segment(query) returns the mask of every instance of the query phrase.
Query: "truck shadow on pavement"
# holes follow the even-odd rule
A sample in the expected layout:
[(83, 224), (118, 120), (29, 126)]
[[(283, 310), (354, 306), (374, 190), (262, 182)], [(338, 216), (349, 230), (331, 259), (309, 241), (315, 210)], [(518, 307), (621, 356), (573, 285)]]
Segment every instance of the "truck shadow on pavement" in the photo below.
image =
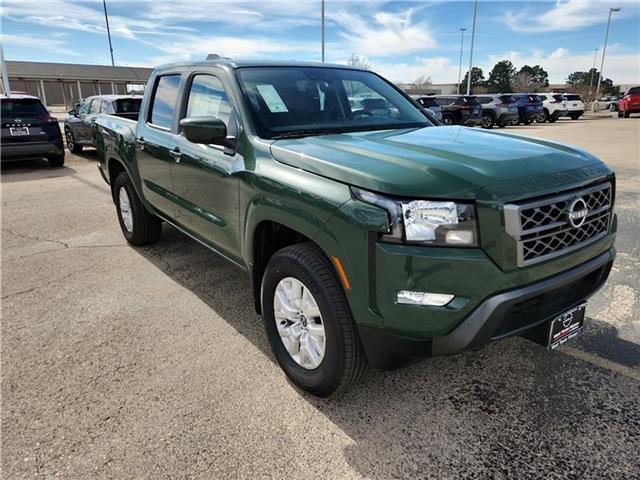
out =
[[(551, 352), (520, 338), (512, 338), (473, 352), (427, 360), (411, 367), (391, 372), (372, 371), (363, 382), (340, 399), (321, 399), (300, 393), (303, 398), (347, 435), (350, 441), (341, 454), (360, 475), (375, 479), (402, 478), (540, 478), (546, 472), (571, 472), (577, 478), (632, 478), (640, 469), (640, 457), (634, 454), (640, 434), (640, 405), (637, 401), (640, 383), (637, 379), (607, 370), (559, 351)], [(263, 330), (261, 318), (254, 312), (249, 280), (244, 273), (171, 227), (165, 226), (162, 239), (157, 245), (136, 250), (168, 276), (192, 292), (275, 363)], [(612, 359), (632, 367), (639, 367), (640, 346), (618, 338), (616, 328), (596, 319), (589, 319), (587, 327), (598, 336), (584, 343), (604, 342)]]
[(61, 177), (77, 173), (75, 169), (66, 166), (51, 168), (46, 159), (31, 159), (18, 161), (2, 164), (0, 174), (2, 183), (10, 183), (28, 180), (33, 180), (35, 175), (39, 178), (52, 178)]

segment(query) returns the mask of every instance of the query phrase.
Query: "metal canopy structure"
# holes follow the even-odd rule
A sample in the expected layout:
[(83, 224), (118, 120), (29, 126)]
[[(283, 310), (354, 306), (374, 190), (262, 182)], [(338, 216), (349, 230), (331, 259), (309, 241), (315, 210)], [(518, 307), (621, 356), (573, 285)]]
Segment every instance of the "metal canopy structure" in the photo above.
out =
[(142, 92), (151, 73), (152, 68), (75, 64), (38, 62), (6, 61), (11, 91), (22, 92), (40, 97), (47, 106), (62, 106), (69, 108), (82, 99), (92, 95), (138, 93)]

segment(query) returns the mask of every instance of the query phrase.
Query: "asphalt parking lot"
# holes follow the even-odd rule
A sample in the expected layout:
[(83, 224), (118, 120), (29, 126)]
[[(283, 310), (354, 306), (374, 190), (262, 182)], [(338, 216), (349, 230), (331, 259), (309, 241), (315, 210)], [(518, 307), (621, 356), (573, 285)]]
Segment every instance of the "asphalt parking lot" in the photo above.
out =
[(554, 353), (516, 337), (475, 352), (431, 360), (403, 370), (371, 373), (363, 384), (339, 400), (323, 400), (307, 396), (288, 383), (269, 350), (260, 319), (253, 310), (248, 280), (235, 268), (165, 224), (161, 243), (147, 248), (129, 248), (120, 232), (107, 186), (97, 171), (94, 152), (68, 157), (64, 169), (49, 169), (44, 161), (7, 165), (2, 172), (2, 477), (23, 479), (52, 478), (400, 478), (585, 478), (640, 479), (640, 273), (640, 119), (588, 118), (512, 128), (507, 132), (554, 139), (580, 146), (598, 155), (617, 171), (618, 255), (608, 284), (589, 302), (585, 334)]

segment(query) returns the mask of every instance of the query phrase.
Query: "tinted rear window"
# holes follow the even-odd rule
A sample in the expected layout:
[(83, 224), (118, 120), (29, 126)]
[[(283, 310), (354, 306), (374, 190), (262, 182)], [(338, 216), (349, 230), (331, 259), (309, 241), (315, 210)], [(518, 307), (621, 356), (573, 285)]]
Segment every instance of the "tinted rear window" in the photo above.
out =
[(553, 95), (553, 99), (560, 102), (564, 100), (563, 96), (558, 94), (559, 95)]
[(640, 94), (640, 87), (633, 87), (629, 89), (628, 94)]
[(1, 107), (1, 118), (35, 117), (49, 113), (38, 99), (3, 99), (0, 101)]
[(506, 103), (515, 103), (516, 101), (516, 100), (513, 96), (509, 95), (503, 95), (499, 97), (501, 102)]
[(435, 98), (423, 97), (418, 100), (421, 105), (427, 107), (439, 106), (439, 104), (436, 100)]
[(564, 97), (566, 100), (573, 101), (580, 101), (582, 100), (580, 96), (576, 94), (565, 94)]
[(529, 95), (529, 101), (534, 102), (540, 102), (541, 100), (541, 98), (539, 96), (535, 95)]
[(158, 78), (151, 108), (149, 119), (152, 124), (158, 126), (170, 129), (172, 125), (176, 104), (181, 76), (177, 74), (172, 75), (165, 75)]
[(459, 103), (467, 105), (478, 105), (480, 104), (477, 98), (470, 96), (468, 97), (464, 96), (466, 97), (462, 97), (459, 99)]
[(142, 101), (141, 99), (121, 99), (116, 101), (116, 113), (139, 113)]
[(456, 97), (439, 97), (435, 100), (441, 105), (449, 105), (455, 102), (456, 101)]

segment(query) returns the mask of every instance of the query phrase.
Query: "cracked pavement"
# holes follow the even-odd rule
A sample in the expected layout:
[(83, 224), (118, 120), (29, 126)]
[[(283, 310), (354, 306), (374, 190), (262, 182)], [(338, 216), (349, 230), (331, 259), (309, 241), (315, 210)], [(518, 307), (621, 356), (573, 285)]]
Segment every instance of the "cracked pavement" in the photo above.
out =
[(476, 352), (430, 360), (403, 370), (371, 373), (361, 385), (340, 400), (322, 400), (307, 396), (289, 384), (270, 353), (260, 320), (253, 310), (248, 279), (234, 267), (166, 225), (160, 243), (149, 248), (130, 248), (122, 238), (108, 190), (97, 171), (94, 152), (69, 157), (65, 168), (52, 170), (39, 161), (2, 166), (2, 478), (23, 479), (222, 478), (407, 478), (462, 479), (467, 478), (640, 479), (640, 322), (638, 314), (640, 285), (640, 119), (586, 119), (507, 129), (511, 133), (549, 138), (581, 146), (601, 157), (617, 171), (618, 256), (608, 283), (588, 304), (585, 333), (557, 352), (549, 352), (520, 338), (508, 339)]

